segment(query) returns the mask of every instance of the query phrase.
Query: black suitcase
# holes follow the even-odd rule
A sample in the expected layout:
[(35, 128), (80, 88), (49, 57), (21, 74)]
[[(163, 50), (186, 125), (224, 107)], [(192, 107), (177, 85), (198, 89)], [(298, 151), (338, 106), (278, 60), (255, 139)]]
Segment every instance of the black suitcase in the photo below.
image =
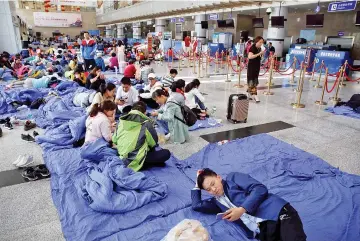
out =
[(238, 123), (246, 123), (247, 121), (248, 112), (249, 106), (249, 101), (246, 95), (244, 94), (231, 94), (229, 97), (228, 103), (227, 116), (228, 121), (235, 124)]

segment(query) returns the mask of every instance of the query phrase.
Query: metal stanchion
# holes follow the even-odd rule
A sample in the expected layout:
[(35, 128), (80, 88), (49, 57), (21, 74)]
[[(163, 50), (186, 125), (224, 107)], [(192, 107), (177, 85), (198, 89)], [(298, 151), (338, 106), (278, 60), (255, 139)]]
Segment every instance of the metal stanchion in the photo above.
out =
[(174, 55), (172, 52), (171, 61), (171, 69), (173, 67)]
[(221, 69), (225, 69), (224, 62), (224, 50), (222, 50), (221, 53)]
[(191, 59), (190, 54), (192, 52), (188, 51), (187, 54), (187, 58), (188, 62), (187, 60), (188, 68), (190, 68), (190, 57)]
[(293, 69), (292, 78), (289, 82), (290, 84), (294, 84), (295, 83), (295, 79), (296, 65), (297, 60), (296, 57), (294, 57), (293, 62)]
[(197, 53), (193, 52), (193, 73), (196, 74), (196, 61), (195, 56), (196, 58), (196, 54)]
[(316, 105), (327, 105), (327, 103), (323, 101), (324, 97), (325, 90), (326, 86), (326, 82), (328, 77), (328, 68), (326, 68), (324, 82), (322, 91), (322, 95), (320, 100), (316, 101), (315, 102)]
[(198, 78), (202, 78), (200, 77), (201, 73), (201, 64), (202, 60), (201, 55), (201, 51), (199, 56), (198, 63)]
[[(314, 78), (315, 71), (315, 67), (316, 57), (314, 59), (312, 73), (311, 77), (309, 81), (315, 81)], [(323, 64), (323, 61), (322, 62)]]
[(345, 87), (346, 85), (344, 82), (345, 74), (348, 63), (347, 59), (344, 64), (344, 67), (342, 75), (340, 81), (340, 87)]
[(268, 87), (267, 91), (266, 91), (262, 94), (267, 95), (274, 95), (274, 93), (270, 91), (270, 89), (272, 77), (274, 65), (274, 62), (275, 58), (273, 57), (271, 57), (270, 62), (269, 76), (268, 83)]
[(324, 64), (324, 61), (322, 60), (320, 68), (319, 77), (318, 76), (317, 84), (312, 87), (317, 88), (322, 88), (321, 84), (320, 86), (320, 82), (322, 75), (322, 68)]
[(209, 55), (206, 55), (206, 59), (205, 70), (205, 77), (208, 78), (209, 77), (208, 73), (208, 69), (209, 59), (210, 59)]
[(292, 103), (290, 104), (294, 107), (292, 108), (304, 108), (305, 106), (305, 105), (300, 103), (303, 89), (304, 80), (305, 74), (305, 70), (306, 66), (304, 66), (303, 73), (300, 77), (298, 85), (299, 87), (299, 92), (297, 94), (297, 101), (296, 103)]
[(219, 55), (218, 50), (215, 52), (215, 72), (218, 73), (219, 73), (219, 69), (218, 56)]
[[(337, 102), (341, 101), (341, 98), (338, 98), (338, 95), (340, 87), (340, 79), (338, 79), (338, 82), (336, 91), (335, 96), (330, 98), (330, 100), (334, 101), (332, 102)], [(340, 72), (338, 78), (342, 78), (341, 77), (343, 74), (344, 69), (345, 68), (341, 67)]]
[[(269, 79), (272, 78), (273, 72), (275, 65), (276, 56), (274, 55), (271, 57), (269, 58), (271, 58), (270, 63), (271, 66), (272, 64), (272, 68), (270, 69), (269, 70)], [(267, 83), (264, 84), (269, 85), (273, 86), (275, 84), (272, 81), (272, 79), (265, 82)]]
[(179, 55), (178, 64), (178, 72), (180, 72), (181, 68), (181, 60)]
[(297, 88), (293, 89), (294, 92), (299, 92), (300, 88), (300, 79), (301, 81), (302, 77), (305, 73), (305, 70), (306, 66), (305, 68), (304, 63), (302, 60), (300, 67), (300, 74), (298, 83)]
[(238, 75), (238, 84), (234, 85), (234, 87), (241, 88), (245, 87), (243, 86), (245, 85), (241, 85), (241, 73), (242, 69), (241, 71), (242, 56), (240, 56), (239, 60)]
[(227, 82), (231, 82), (231, 80), (229, 78), (229, 58), (227, 55), (227, 62), (226, 60), (227, 66), (226, 81)]

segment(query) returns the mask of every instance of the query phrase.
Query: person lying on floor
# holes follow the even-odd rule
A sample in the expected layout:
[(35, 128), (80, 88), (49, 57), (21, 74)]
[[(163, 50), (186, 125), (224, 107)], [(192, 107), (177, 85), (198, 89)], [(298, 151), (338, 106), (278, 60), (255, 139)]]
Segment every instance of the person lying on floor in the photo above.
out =
[(127, 77), (123, 77), (121, 80), (121, 85), (118, 89), (116, 94), (115, 103), (117, 104), (119, 113), (120, 114), (128, 113), (132, 108), (132, 106), (135, 102), (139, 101), (138, 92), (131, 84), (131, 80)]
[(112, 139), (113, 143), (117, 148), (120, 157), (126, 166), (136, 171), (153, 166), (165, 166), (165, 162), (171, 157), (169, 150), (164, 149), (156, 150), (158, 143), (158, 137), (150, 118), (145, 115), (146, 111), (146, 103), (139, 101), (134, 104), (131, 111), (126, 115), (121, 117), (117, 129), (114, 134)]
[[(268, 193), (267, 187), (247, 174), (236, 172), (229, 173), (225, 180), (223, 178), (210, 169), (206, 168), (202, 170), (198, 170), (195, 188), (191, 191), (192, 209), (199, 212), (211, 214), (221, 214), (221, 218), (228, 221), (233, 222), (240, 226), (245, 232), (248, 238), (256, 238), (262, 241), (306, 241), (306, 235), (304, 232), (302, 222), (296, 210), (285, 200), (274, 194)], [(201, 200), (201, 188), (215, 197), (205, 200)]]
[(140, 95), (140, 101), (144, 102), (149, 107), (153, 109), (157, 109), (159, 108), (159, 104), (153, 99), (153, 94), (156, 90), (161, 89), (162, 89), (163, 86), (161, 82), (157, 80), (155, 75), (154, 73), (150, 73), (148, 76), (148, 79), (149, 85), (145, 86), (145, 88), (144, 89), (139, 91)]
[(186, 97), (185, 103), (197, 116), (198, 119), (204, 119), (208, 116), (206, 112), (206, 108), (204, 104), (205, 99), (198, 89), (200, 85), (200, 81), (198, 79), (194, 79), (193, 81), (186, 85), (185, 90), (185, 99)]
[(169, 93), (165, 89), (161, 89), (157, 90), (153, 93), (153, 98), (158, 104), (164, 106), (158, 111), (153, 111), (151, 114), (152, 116), (157, 117), (158, 120), (162, 120), (168, 123), (169, 136), (166, 136), (166, 140), (170, 138), (174, 143), (179, 143), (181, 144), (189, 140), (189, 133), (188, 126), (184, 122), (184, 117), (181, 110), (181, 106), (185, 105), (185, 98), (183, 93), (185, 85), (185, 80), (180, 79), (173, 83), (172, 88), (171, 87), (172, 92), (169, 98)]
[(113, 117), (116, 109), (116, 105), (113, 101), (106, 100), (100, 104), (95, 104), (92, 108), (86, 121), (86, 126), (85, 143), (92, 142), (100, 138), (104, 138), (106, 141), (110, 142), (111, 140), (113, 131), (115, 127), (115, 123)]
[(110, 101), (114, 102), (115, 96), (116, 86), (112, 83), (108, 83), (104, 84), (101, 84), (98, 92), (96, 92), (96, 93), (92, 99), (91, 104), (88, 108), (87, 111), (89, 114), (94, 105), (100, 104), (105, 101)]
[(104, 74), (101, 73), (101, 69), (100, 68), (96, 66), (94, 69), (93, 68), (87, 78), (85, 87), (88, 89), (92, 89), (98, 91), (101, 84), (105, 84), (105, 78)]
[(23, 86), (25, 88), (36, 88), (38, 89), (43, 88), (47, 88), (51, 87), (52, 84), (59, 83), (61, 82), (60, 77), (62, 77), (57, 74), (59, 73), (52, 73), (49, 75), (43, 76), (40, 78), (34, 78), (28, 77), (27, 79), (23, 80), (18, 80), (14, 81), (6, 87), (10, 88), (15, 87), (19, 87)]

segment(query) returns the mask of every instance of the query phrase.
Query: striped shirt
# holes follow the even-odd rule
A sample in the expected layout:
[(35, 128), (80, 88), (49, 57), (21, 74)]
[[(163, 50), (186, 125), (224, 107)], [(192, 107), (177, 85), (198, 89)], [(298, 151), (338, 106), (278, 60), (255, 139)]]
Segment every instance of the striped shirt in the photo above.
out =
[(172, 83), (174, 82), (174, 78), (170, 75), (167, 75), (163, 77), (161, 81), (163, 85), (163, 86), (167, 88), (167, 87), (171, 87)]

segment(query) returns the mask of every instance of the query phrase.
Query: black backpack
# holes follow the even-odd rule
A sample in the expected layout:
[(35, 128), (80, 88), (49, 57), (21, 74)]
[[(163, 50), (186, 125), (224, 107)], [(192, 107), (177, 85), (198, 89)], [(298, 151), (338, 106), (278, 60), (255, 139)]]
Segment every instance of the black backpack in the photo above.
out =
[(196, 115), (189, 107), (185, 105), (183, 106), (175, 102), (170, 101), (170, 102), (175, 104), (179, 106), (180, 106), (182, 115), (183, 115), (184, 119), (182, 119), (178, 117), (175, 115), (174, 117), (178, 120), (190, 127), (194, 125), (195, 124), (197, 120), (197, 116)]

